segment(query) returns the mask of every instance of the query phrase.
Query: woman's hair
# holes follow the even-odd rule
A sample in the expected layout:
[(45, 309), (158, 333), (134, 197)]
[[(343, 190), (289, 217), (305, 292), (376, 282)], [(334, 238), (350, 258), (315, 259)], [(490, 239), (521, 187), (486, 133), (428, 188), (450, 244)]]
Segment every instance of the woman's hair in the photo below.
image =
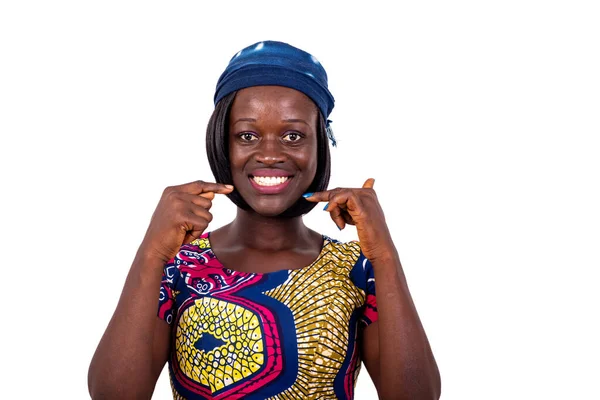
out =
[[(232, 184), (229, 155), (229, 115), (236, 93), (236, 91), (222, 98), (216, 105), (215, 109), (208, 123), (206, 135), (206, 144), (207, 154), (210, 166), (217, 183)], [(316, 192), (326, 190), (329, 182), (331, 165), (328, 138), (326, 132), (326, 124), (323, 116), (320, 111), (317, 129), (317, 168), (314, 180), (306, 192)], [(297, 202), (278, 216), (283, 217), (296, 217), (307, 213), (315, 207), (317, 203), (310, 202), (301, 197)], [(245, 210), (252, 209), (235, 189), (231, 194), (227, 195), (237, 206)]]

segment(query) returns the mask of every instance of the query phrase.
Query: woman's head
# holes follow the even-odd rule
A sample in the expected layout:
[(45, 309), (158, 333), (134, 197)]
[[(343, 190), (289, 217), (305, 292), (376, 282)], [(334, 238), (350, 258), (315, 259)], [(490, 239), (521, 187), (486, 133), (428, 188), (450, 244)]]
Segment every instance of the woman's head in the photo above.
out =
[(237, 190), (228, 196), (240, 208), (269, 216), (295, 217), (307, 213), (316, 205), (301, 198), (302, 193), (326, 190), (330, 174), (330, 158), (326, 120), (333, 107), (333, 98), (327, 88), (327, 77), (323, 68), (313, 56), (286, 44), (277, 42), (261, 42), (243, 50), (234, 56), (219, 80), (215, 96), (216, 108), (208, 124), (206, 141), (209, 161), (217, 182), (234, 184)]

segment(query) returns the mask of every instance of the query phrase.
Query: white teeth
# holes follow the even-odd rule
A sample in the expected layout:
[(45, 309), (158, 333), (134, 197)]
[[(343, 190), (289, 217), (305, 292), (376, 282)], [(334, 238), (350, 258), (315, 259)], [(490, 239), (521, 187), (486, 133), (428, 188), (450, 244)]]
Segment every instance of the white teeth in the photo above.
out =
[(272, 186), (281, 184), (287, 181), (289, 177), (260, 177), (254, 176), (253, 179), (258, 185), (265, 186)]

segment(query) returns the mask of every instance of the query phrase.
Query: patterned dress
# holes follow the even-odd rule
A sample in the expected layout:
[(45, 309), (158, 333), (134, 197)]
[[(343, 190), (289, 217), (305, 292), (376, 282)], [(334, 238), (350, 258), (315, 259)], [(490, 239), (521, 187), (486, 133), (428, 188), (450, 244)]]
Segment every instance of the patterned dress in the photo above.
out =
[(208, 232), (199, 239), (182, 247), (176, 257), (165, 265), (160, 292), (158, 315), (173, 327), (169, 372), (174, 399), (352, 399), (361, 363), (357, 340), (360, 329), (377, 320), (374, 274), (371, 263), (363, 255), (357, 242), (342, 243), (324, 236), (321, 253), (313, 263), (300, 269), (261, 273), (245, 273), (225, 268), (212, 252)]

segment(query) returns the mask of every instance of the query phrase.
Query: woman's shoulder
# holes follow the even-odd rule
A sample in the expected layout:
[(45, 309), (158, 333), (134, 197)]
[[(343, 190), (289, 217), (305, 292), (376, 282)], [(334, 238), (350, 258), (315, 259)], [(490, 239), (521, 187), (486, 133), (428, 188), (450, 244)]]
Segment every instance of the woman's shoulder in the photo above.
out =
[(343, 266), (349, 271), (356, 272), (363, 271), (371, 265), (362, 252), (360, 242), (356, 240), (342, 241), (323, 234), (324, 242), (323, 253), (329, 255), (338, 266)]
[(209, 239), (209, 233), (206, 233), (189, 243), (183, 244), (176, 255), (166, 264), (165, 268), (175, 267), (180, 270), (186, 269), (190, 267), (207, 266), (222, 268), (222, 266), (215, 257), (212, 251)]
[(342, 241), (324, 234), (322, 234), (324, 241), (325, 246), (329, 245), (334, 249), (336, 249), (340, 251), (356, 253), (360, 255), (362, 254), (360, 242), (356, 240)]
[(349, 278), (353, 285), (367, 293), (374, 293), (374, 273), (371, 263), (364, 255), (361, 249), (360, 242), (356, 240), (342, 241), (323, 235), (326, 243), (324, 247), (328, 258), (337, 266), (339, 272), (343, 272)]

